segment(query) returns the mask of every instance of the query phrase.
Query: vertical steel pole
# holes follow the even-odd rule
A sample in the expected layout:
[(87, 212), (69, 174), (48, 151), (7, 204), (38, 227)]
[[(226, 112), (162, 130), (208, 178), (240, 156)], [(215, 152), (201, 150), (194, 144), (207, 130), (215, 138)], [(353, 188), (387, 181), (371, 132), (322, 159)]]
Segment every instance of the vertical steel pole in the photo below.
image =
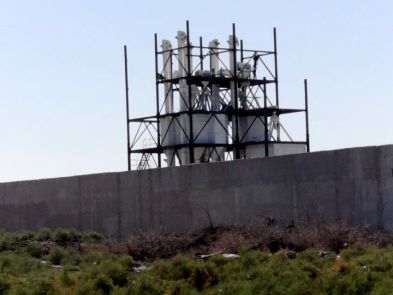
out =
[(154, 35), (155, 45), (155, 70), (156, 90), (156, 110), (157, 130), (157, 149), (158, 149), (157, 153), (158, 163), (158, 167), (161, 168), (161, 152), (160, 131), (160, 119), (159, 92), (158, 67), (158, 45), (157, 34)]
[(278, 69), (277, 46), (277, 39), (276, 28), (273, 29), (274, 41), (274, 55), (275, 73), (275, 85), (276, 101), (276, 105), (278, 109), (279, 107), (279, 91), (278, 82), (279, 84), (278, 77)]
[(308, 83), (306, 78), (304, 81), (305, 100), (305, 108), (306, 126), (306, 136), (307, 148), (307, 152), (310, 152), (310, 145), (309, 128), (309, 117), (308, 110), (309, 112), (308, 103)]
[(268, 136), (268, 122), (267, 103), (267, 95), (266, 90), (267, 92), (266, 81), (266, 77), (263, 78), (263, 83), (264, 101), (264, 138), (265, 152), (265, 156), (268, 157), (269, 155)]
[(240, 40), (240, 48), (241, 60), (242, 64), (244, 60), (243, 47), (243, 40)]
[(237, 58), (236, 37), (236, 30), (234, 22), (232, 25), (233, 49), (232, 47), (233, 53), (234, 73), (233, 72), (234, 89), (235, 105), (234, 103), (235, 112), (234, 114), (235, 122), (234, 122), (232, 117), (232, 124), (235, 123), (235, 133), (236, 131), (235, 138), (235, 159), (239, 159), (240, 158), (239, 141), (239, 127), (238, 106), (238, 87), (237, 66)]
[(128, 171), (131, 171), (131, 160), (130, 141), (130, 128), (129, 123), (130, 125), (129, 112), (129, 94), (128, 75), (128, 68), (127, 51), (127, 47), (128, 46), (124, 45), (124, 60), (125, 78), (125, 82), (126, 102), (126, 110), (127, 130), (127, 157), (128, 163), (127, 167)]
[(187, 59), (188, 63), (187, 76), (188, 91), (189, 97), (189, 106), (188, 110), (189, 118), (190, 131), (189, 136), (190, 140), (189, 145), (190, 163), (194, 163), (194, 148), (193, 127), (193, 120), (192, 115), (193, 111), (192, 98), (191, 75), (192, 75), (191, 62), (191, 52), (190, 37), (189, 22), (188, 19), (186, 23), (187, 39)]
[(199, 38), (200, 52), (200, 58), (201, 70), (203, 70), (203, 42), (202, 37)]

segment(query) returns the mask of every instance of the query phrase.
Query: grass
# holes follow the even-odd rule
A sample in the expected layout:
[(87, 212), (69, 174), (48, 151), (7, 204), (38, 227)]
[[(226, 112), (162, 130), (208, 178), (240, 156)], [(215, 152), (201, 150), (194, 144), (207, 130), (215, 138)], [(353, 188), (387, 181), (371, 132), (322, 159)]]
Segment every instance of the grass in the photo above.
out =
[[(72, 230), (60, 229), (53, 231), (44, 229), (36, 233), (16, 233), (0, 232), (0, 295), (7, 294), (35, 295), (44, 294), (225, 294), (292, 294), (392, 294), (393, 286), (393, 249), (389, 235), (381, 233), (377, 236), (346, 229), (335, 233), (323, 230), (320, 237), (315, 232), (307, 233), (303, 230), (283, 227), (267, 230), (234, 227), (210, 229), (195, 235), (180, 237), (161, 234), (135, 237), (126, 242), (112, 242), (95, 233), (78, 233)], [(240, 258), (228, 259), (219, 254), (204, 259), (197, 259), (197, 253), (225, 252), (227, 249), (239, 254)], [(137, 272), (132, 269), (142, 264), (149, 268), (145, 271)], [(306, 236), (312, 236), (314, 240), (309, 242)]]

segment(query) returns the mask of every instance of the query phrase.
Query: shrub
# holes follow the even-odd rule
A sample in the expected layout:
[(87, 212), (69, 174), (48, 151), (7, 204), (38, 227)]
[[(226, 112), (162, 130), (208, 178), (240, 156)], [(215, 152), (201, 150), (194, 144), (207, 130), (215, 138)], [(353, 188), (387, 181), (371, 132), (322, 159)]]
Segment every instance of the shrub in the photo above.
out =
[(96, 264), (104, 260), (104, 253), (103, 253), (100, 251), (93, 249), (95, 250), (88, 250), (84, 255), (84, 261), (87, 263), (92, 264), (96, 263)]
[(128, 271), (119, 263), (117, 262), (107, 261), (103, 263), (102, 263), (99, 268), (99, 273), (102, 273), (112, 280), (113, 284), (119, 286), (123, 286), (127, 284), (128, 280)]
[(43, 228), (35, 235), (35, 239), (38, 241), (47, 241), (52, 239), (52, 231), (50, 229), (46, 228)]
[(29, 280), (27, 285), (28, 289), (28, 294), (35, 295), (45, 295), (50, 294), (53, 289), (52, 280), (50, 277), (37, 277), (35, 276)]
[(62, 273), (61, 272), (60, 280), (62, 284), (62, 285), (67, 287), (71, 286), (75, 284), (74, 280), (70, 277), (68, 269), (64, 269)]
[(101, 234), (94, 232), (88, 232), (83, 234), (82, 239), (85, 242), (100, 242), (104, 240), (104, 238)]
[(0, 257), (0, 273), (5, 273), (10, 274), (15, 276), (19, 276), (27, 273), (42, 270), (43, 266), (40, 262), (23, 253), (17, 254), (10, 252), (4, 252)]
[(43, 254), (43, 250), (41, 246), (39, 244), (35, 243), (30, 243), (26, 248), (27, 253), (31, 256), (35, 258), (40, 258)]
[(82, 281), (78, 288), (77, 292), (77, 294), (84, 295), (109, 294), (111, 294), (111, 293), (114, 287), (112, 282), (111, 279), (101, 273), (94, 278), (83, 282)]
[(57, 229), (54, 233), (54, 240), (56, 243), (64, 245), (65, 244), (69, 243), (78, 242), (80, 239), (80, 235), (78, 234), (73, 230), (64, 229), (60, 228), (61, 229)]
[(0, 273), (0, 295), (5, 295), (8, 290), (9, 290), (11, 285), (10, 284), (7, 279), (6, 276)]
[(103, 275), (100, 275), (95, 279), (94, 284), (95, 290), (101, 291), (105, 294), (109, 294), (112, 290), (113, 288), (113, 284), (111, 280), (107, 277)]
[[(153, 294), (163, 294), (163, 288), (161, 284), (160, 280), (158, 280), (154, 277), (150, 275), (146, 274), (141, 275), (143, 276), (139, 276), (133, 281), (132, 286), (130, 286), (125, 294), (150, 295)], [(174, 292), (169, 294), (182, 294), (181, 292), (177, 293)], [(194, 294), (190, 292), (191, 293), (183, 293), (186, 294)]]
[(64, 249), (60, 247), (56, 247), (54, 248), (53, 248), (48, 257), (50, 262), (54, 265), (60, 265), (63, 261), (66, 256), (66, 253)]
[(20, 232), (22, 233), (17, 233), (13, 238), (15, 242), (22, 242), (31, 241), (34, 237), (34, 233), (30, 232)]
[(53, 290), (52, 277), (36, 275), (30, 275), (26, 279), (18, 281), (16, 284), (13, 284), (9, 291), (9, 295), (43, 295), (52, 294)]
[(70, 250), (64, 250), (65, 254), (65, 256), (61, 263), (64, 265), (75, 266), (79, 266), (83, 261), (83, 257), (79, 254), (74, 251)]
[(5, 233), (0, 233), (0, 252), (8, 250), (12, 249), (11, 248), (11, 238), (9, 234)]
[(123, 255), (118, 258), (118, 262), (126, 269), (131, 270), (133, 264), (133, 260), (132, 257), (131, 257), (127, 255)]

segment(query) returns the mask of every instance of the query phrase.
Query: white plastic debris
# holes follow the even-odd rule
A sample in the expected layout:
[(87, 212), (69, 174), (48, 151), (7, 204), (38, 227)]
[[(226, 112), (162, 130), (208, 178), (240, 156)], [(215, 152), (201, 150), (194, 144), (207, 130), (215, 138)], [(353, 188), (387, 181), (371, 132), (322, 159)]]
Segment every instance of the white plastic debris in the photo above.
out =
[(210, 258), (208, 257), (213, 257), (211, 256), (222, 254), (219, 252), (215, 252), (217, 253), (205, 254), (200, 254), (196, 256), (200, 259), (204, 259), (203, 260)]
[(152, 269), (150, 268), (152, 267), (147, 267), (144, 265), (139, 265), (141, 266), (133, 267), (132, 268), (133, 271), (138, 273)]
[(329, 253), (329, 251), (327, 251), (319, 250), (318, 253), (319, 258), (320, 257), (324, 257), (328, 255)]
[(241, 257), (237, 254), (227, 253), (222, 254), (221, 252), (215, 252), (217, 253), (205, 254), (200, 254), (196, 256), (200, 259), (201, 259), (205, 260), (211, 257), (217, 255), (221, 255), (223, 258), (228, 259), (236, 259)]
[(222, 258), (223, 257), (227, 259), (235, 259), (240, 258), (240, 255), (234, 254), (222, 254)]

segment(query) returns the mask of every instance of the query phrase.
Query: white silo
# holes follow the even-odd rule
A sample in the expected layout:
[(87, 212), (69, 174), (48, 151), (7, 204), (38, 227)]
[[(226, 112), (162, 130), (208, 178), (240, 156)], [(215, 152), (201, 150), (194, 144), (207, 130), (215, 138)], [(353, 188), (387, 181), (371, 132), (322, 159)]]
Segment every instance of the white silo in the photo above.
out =
[[(210, 70), (213, 76), (217, 75), (219, 71), (219, 65), (220, 65), (218, 53), (218, 49), (217, 49), (220, 43), (218, 40), (219, 39), (215, 39), (210, 42), (209, 41), (210, 55)], [(211, 87), (212, 91), (211, 96), (211, 110), (214, 111), (219, 111), (220, 109), (220, 102), (219, 85), (215, 84), (214, 83)]]
[[(164, 148), (167, 146), (171, 146), (175, 144), (176, 130), (176, 124), (171, 120), (174, 119), (170, 116), (168, 116), (160, 119), (161, 133), (161, 145), (164, 149), (164, 153), (167, 159), (167, 166), (175, 166), (174, 152), (174, 148)], [(161, 45), (163, 52), (163, 75), (165, 80), (170, 80), (173, 74), (172, 71), (172, 52), (171, 54), (172, 46), (170, 40), (163, 40)], [(164, 101), (165, 109), (165, 113), (168, 114), (173, 113), (173, 88), (171, 82), (164, 82), (165, 103)]]
[[(176, 36), (178, 47), (178, 66), (179, 88), (179, 111), (182, 112), (188, 111), (189, 107), (189, 87), (186, 79), (188, 74), (189, 65), (188, 61), (187, 34), (183, 31), (178, 31)], [(179, 123), (179, 127), (176, 134), (176, 144), (188, 144), (190, 136), (190, 122), (189, 115), (185, 113), (178, 116)], [(189, 164), (190, 162), (189, 147), (178, 149), (179, 158), (181, 165)], [(190, 56), (190, 68), (192, 68), (192, 59)], [(190, 51), (191, 54), (191, 48)]]
[[(179, 80), (180, 106), (180, 112), (188, 110), (188, 105), (190, 101), (189, 93), (191, 88), (191, 100), (192, 110), (211, 111), (220, 111), (220, 102), (219, 85), (214, 85), (210, 91), (207, 86), (209, 80), (218, 70), (219, 65), (218, 54), (215, 54), (211, 59), (210, 71), (199, 70), (192, 76), (197, 76), (201, 78), (202, 90), (198, 91), (196, 85), (188, 85), (186, 79), (181, 79), (187, 77), (188, 69), (193, 70), (192, 57), (188, 58), (188, 51), (192, 54), (192, 47), (188, 48), (186, 32), (178, 31), (177, 35), (179, 67), (178, 66)], [(202, 144), (207, 144), (211, 145), (218, 144), (228, 144), (228, 137), (225, 128), (227, 128), (228, 120), (226, 114), (213, 114), (194, 113), (192, 116), (192, 132), (195, 145)], [(193, 151), (195, 163), (202, 163), (210, 161), (210, 158), (214, 161), (224, 158), (225, 147), (217, 147), (215, 152), (209, 147), (194, 147)], [(175, 141), (181, 144), (185, 144), (189, 143), (190, 135), (190, 119), (189, 114), (180, 114), (179, 121), (182, 128), (177, 128), (177, 133), (178, 139)], [(190, 149), (187, 147), (178, 149), (179, 158), (182, 164), (186, 164), (190, 163)], [(212, 50), (216, 50), (219, 44), (217, 39), (210, 43)], [(202, 80), (206, 77), (206, 83)]]
[[(228, 116), (225, 114), (216, 114), (213, 122), (210, 127), (211, 129), (211, 133), (214, 134), (213, 142), (217, 144), (228, 144), (228, 135), (225, 129), (228, 129)], [(213, 76), (218, 76), (220, 64), (218, 47), (220, 43), (218, 39), (214, 39), (209, 43), (210, 55), (210, 70)], [(220, 90), (219, 85), (213, 84), (211, 87), (211, 110), (214, 112), (221, 110), (221, 103), (222, 99), (220, 96)], [(221, 147), (216, 146), (214, 149), (210, 151), (212, 161), (223, 161), (225, 155), (226, 147), (221, 146)]]

